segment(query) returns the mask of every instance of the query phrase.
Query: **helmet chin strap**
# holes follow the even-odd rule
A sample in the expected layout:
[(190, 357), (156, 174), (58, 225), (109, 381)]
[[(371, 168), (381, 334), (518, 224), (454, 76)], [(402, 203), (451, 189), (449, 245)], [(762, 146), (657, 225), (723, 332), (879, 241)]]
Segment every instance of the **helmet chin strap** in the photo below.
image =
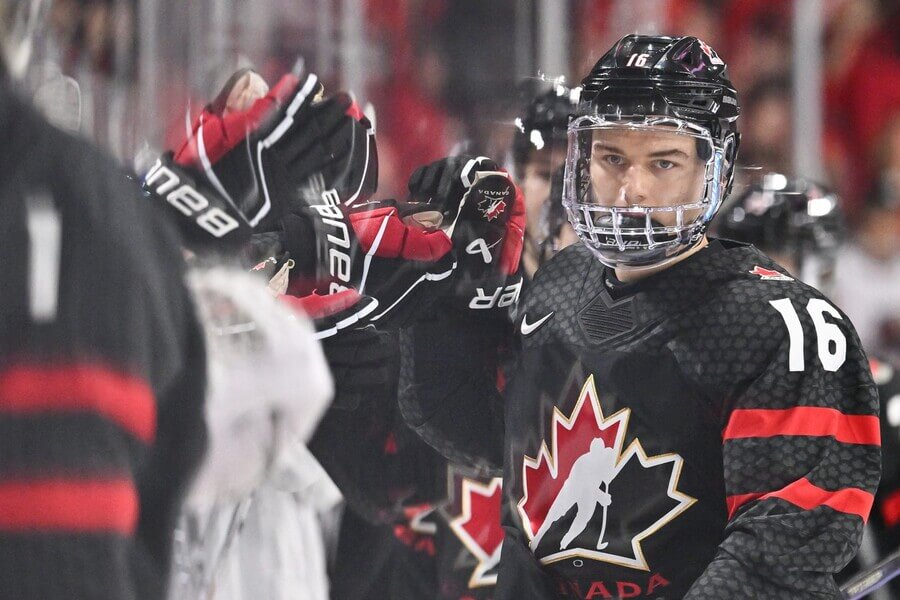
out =
[(614, 269), (617, 277), (620, 281), (627, 282), (635, 281), (649, 276), (666, 269), (683, 260), (706, 247), (709, 243), (707, 235), (703, 234), (697, 242), (683, 251), (679, 253), (652, 264), (647, 265), (633, 266), (618, 264)]

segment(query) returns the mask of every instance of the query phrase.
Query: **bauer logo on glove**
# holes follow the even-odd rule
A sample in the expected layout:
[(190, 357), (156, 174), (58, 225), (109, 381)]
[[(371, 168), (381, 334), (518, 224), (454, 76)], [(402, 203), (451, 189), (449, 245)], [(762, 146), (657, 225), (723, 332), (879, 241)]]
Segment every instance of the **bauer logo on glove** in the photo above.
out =
[(288, 294), (305, 297), (313, 292), (332, 293), (351, 288), (376, 299), (379, 307), (367, 318), (383, 327), (407, 321), (423, 305), (428, 296), (419, 293), (436, 282), (446, 280), (456, 267), (451, 242), (443, 231), (425, 228), (421, 223), (400, 210), (400, 206), (392, 200), (369, 202), (349, 210), (329, 189), (319, 202), (305, 207), (296, 207), (283, 218), (284, 247), (292, 257), (297, 257)]
[(199, 174), (176, 164), (172, 158), (172, 153), (166, 153), (158, 159), (145, 177), (144, 186), (150, 196), (164, 202), (171, 209), (170, 214), (174, 215), (186, 245), (193, 250), (201, 249), (211, 244), (235, 248), (248, 240), (252, 229), (240, 210), (218, 192)]

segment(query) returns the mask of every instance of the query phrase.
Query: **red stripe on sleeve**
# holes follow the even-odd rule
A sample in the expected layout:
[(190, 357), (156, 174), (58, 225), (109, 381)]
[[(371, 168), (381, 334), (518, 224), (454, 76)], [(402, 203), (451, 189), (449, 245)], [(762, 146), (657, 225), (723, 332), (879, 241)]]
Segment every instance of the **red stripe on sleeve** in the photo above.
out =
[(132, 483), (128, 479), (105, 481), (46, 480), (37, 481), (0, 483), (0, 530), (19, 532), (35, 531), (74, 532), (115, 532), (131, 536), (137, 523), (139, 504), (137, 493)]
[(751, 500), (764, 500), (770, 498), (779, 498), (805, 510), (811, 510), (820, 506), (828, 506), (836, 511), (859, 516), (864, 522), (868, 519), (874, 499), (872, 494), (864, 490), (856, 488), (846, 488), (835, 491), (828, 491), (813, 484), (807, 478), (802, 478), (777, 491), (766, 493), (756, 493), (728, 496), (726, 500), (730, 519), (738, 509)]
[(156, 428), (156, 407), (154, 395), (148, 384), (139, 379), (98, 366), (86, 365), (69, 366), (17, 366), (0, 373), (0, 414), (36, 414), (46, 412), (95, 412), (114, 422), (144, 442), (149, 443), (154, 440)]
[(880, 433), (878, 417), (871, 415), (847, 415), (835, 409), (819, 407), (796, 407), (788, 409), (737, 409), (732, 412), (723, 434), (723, 440), (747, 438), (763, 438), (777, 436), (801, 436), (832, 437), (843, 443), (880, 445)]
[(726, 497), (726, 503), (727, 507), (730, 520), (738, 509), (745, 504), (762, 496), (762, 493), (750, 493), (748, 494), (732, 495)]

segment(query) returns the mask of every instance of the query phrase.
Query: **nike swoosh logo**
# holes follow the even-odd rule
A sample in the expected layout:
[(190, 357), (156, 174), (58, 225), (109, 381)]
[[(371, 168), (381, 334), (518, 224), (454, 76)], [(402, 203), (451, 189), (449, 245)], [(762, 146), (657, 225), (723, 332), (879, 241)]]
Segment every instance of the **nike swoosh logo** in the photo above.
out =
[(527, 314), (523, 316), (521, 327), (521, 331), (522, 335), (526, 336), (531, 334), (553, 316), (554, 312), (552, 310), (550, 313), (544, 316), (536, 321), (532, 323), (527, 323)]

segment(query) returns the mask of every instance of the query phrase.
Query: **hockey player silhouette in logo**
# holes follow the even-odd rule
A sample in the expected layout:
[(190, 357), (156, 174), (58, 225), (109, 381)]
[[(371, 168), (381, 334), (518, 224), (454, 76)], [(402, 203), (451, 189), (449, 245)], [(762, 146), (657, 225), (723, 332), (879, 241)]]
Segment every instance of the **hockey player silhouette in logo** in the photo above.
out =
[(598, 504), (603, 507), (603, 519), (596, 549), (603, 550), (608, 543), (603, 541), (606, 525), (608, 508), (611, 503), (611, 496), (608, 491), (610, 482), (615, 476), (616, 451), (607, 447), (601, 438), (596, 438), (591, 443), (589, 451), (575, 461), (567, 478), (550, 508), (544, 521), (531, 543), (532, 550), (536, 550), (542, 539), (552, 525), (567, 514), (572, 507), (577, 505), (577, 511), (574, 519), (560, 543), (560, 550), (565, 550), (584, 530), (594, 515)]

